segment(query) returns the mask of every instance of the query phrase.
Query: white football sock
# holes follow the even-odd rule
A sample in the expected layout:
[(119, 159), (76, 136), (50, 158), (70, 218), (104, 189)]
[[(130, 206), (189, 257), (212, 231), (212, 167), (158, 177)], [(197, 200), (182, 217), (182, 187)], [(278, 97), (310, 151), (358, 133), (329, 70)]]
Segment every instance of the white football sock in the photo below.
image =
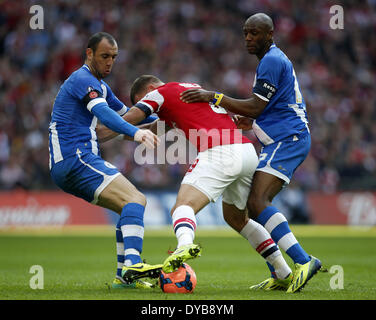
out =
[(267, 231), (262, 225), (251, 219), (248, 222), (240, 232), (240, 233), (251, 245), (266, 261), (272, 265), (275, 270), (276, 278), (282, 279), (286, 278), (291, 272), (291, 270), (284, 259), (278, 247), (272, 239), (270, 235)]
[(192, 207), (186, 205), (182, 205), (177, 207), (173, 213), (172, 218), (173, 228), (178, 241), (177, 249), (178, 247), (188, 244), (192, 244), (194, 239), (196, 226), (196, 220), (194, 211)]

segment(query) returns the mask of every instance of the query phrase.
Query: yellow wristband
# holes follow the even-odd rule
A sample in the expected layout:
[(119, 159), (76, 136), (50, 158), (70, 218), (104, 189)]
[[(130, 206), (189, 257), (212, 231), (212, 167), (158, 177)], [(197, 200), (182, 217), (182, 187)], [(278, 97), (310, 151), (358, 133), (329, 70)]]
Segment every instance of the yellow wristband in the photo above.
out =
[(212, 103), (217, 106), (219, 105), (224, 95), (224, 94), (216, 92), (215, 91), (214, 99), (213, 97)]

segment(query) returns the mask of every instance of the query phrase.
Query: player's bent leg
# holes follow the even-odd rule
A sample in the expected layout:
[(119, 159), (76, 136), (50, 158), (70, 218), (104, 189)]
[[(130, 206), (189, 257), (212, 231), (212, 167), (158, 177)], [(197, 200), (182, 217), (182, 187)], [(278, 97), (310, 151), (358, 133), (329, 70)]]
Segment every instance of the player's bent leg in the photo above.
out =
[(171, 210), (172, 215), (176, 208), (182, 205), (186, 205), (191, 207), (196, 214), (210, 202), (209, 197), (204, 192), (200, 190), (195, 186), (188, 184), (182, 184), (179, 189), (175, 205)]
[(119, 175), (103, 190), (99, 196), (98, 204), (104, 207), (112, 210), (120, 214), (118, 226), (120, 228), (122, 240), (124, 245), (124, 252), (123, 250), (124, 259), (121, 276), (124, 281), (128, 286), (146, 287), (149, 285), (135, 280), (146, 277), (155, 278), (159, 276), (162, 264), (152, 265), (144, 263), (141, 258), (143, 246), (144, 228), (144, 214), (146, 202), (145, 196), (140, 192), (124, 176)]
[[(306, 266), (302, 282), (305, 282), (305, 279), (309, 278), (308, 266), (311, 258), (303, 249), (291, 231), (288, 222), (282, 213), (270, 203), (274, 197), (281, 189), (284, 183), (282, 179), (265, 172), (260, 171), (256, 171), (250, 195), (247, 204), (252, 216), (256, 216), (256, 221), (265, 227), (279, 247), (283, 249), (294, 262), (295, 266), (295, 274), (297, 269), (302, 269), (298, 266)], [(269, 267), (273, 273), (274, 269)]]
[(253, 248), (264, 258), (272, 272), (272, 277), (255, 286), (252, 286), (251, 289), (265, 290), (286, 290), (291, 280), (292, 272), (290, 268), (284, 259), (278, 247), (275, 243), (266, 229), (260, 224), (249, 218), (246, 206), (248, 197), (250, 192), (251, 184), (254, 173), (258, 163), (256, 152), (252, 152), (246, 159), (254, 161), (244, 161), (244, 167), (248, 169), (245, 173), (227, 187), (223, 194), (223, 213), (225, 221), (244, 238), (248, 241)]
[(264, 259), (273, 270), (273, 276), (257, 285), (251, 287), (252, 290), (256, 289), (259, 290), (287, 290), (292, 278), (292, 271), (284, 259), (280, 251), (265, 228), (258, 223), (248, 218), (246, 214), (247, 210), (239, 210), (236, 206), (223, 202), (223, 214), (226, 222), (234, 229), (239, 232)]
[(193, 243), (196, 226), (196, 221), (195, 214), (208, 204), (210, 200), (209, 200), (208, 196), (193, 186), (188, 184), (182, 184), (178, 193), (176, 203), (171, 211), (174, 231), (178, 241), (177, 249), (168, 257), (165, 260), (163, 264), (163, 271), (167, 273), (175, 271), (186, 261), (201, 256), (201, 246)]
[(196, 220), (195, 215), (204, 207), (210, 202), (208, 196), (193, 186), (188, 184), (182, 184), (180, 188), (178, 193), (176, 202), (174, 206), (171, 211), (172, 221), (174, 232), (176, 236), (178, 241), (177, 248), (178, 248), (184, 245), (192, 244), (194, 239), (196, 227)]
[(253, 180), (247, 203), (248, 213), (250, 218), (256, 220), (260, 214), (264, 209), (270, 205), (273, 199), (282, 189), (285, 182), (279, 178), (270, 174), (260, 171), (256, 171), (253, 177)]
[(141, 254), (143, 249), (144, 225), (144, 215), (145, 207), (138, 203), (130, 202), (123, 207), (119, 220), (123, 237), (124, 247), (124, 265), (122, 269), (122, 278), (128, 283), (132, 282), (137, 279), (146, 277), (155, 278), (159, 276), (162, 266), (161, 264), (155, 265), (150, 265), (143, 262), (141, 258)]
[[(59, 181), (59, 186), (64, 190), (89, 202), (117, 212), (120, 216), (119, 223), (116, 231), (117, 253), (117, 278), (121, 277), (122, 269), (124, 264), (128, 266), (133, 264), (142, 263), (140, 255), (142, 251), (143, 239), (143, 218), (146, 201), (145, 196), (140, 192), (122, 175), (118, 171), (115, 167), (109, 165), (100, 157), (90, 154), (79, 154), (77, 158), (71, 157), (56, 167), (54, 178)], [(151, 273), (150, 269), (160, 271), (162, 265), (157, 265), (153, 267), (144, 267), (140, 271), (142, 275), (147, 274), (144, 269)], [(75, 168), (72, 170), (68, 172), (66, 168)], [(119, 244), (123, 241), (123, 249)], [(69, 179), (66, 178), (69, 172)], [(131, 281), (128, 284), (135, 282)], [(136, 284), (139, 286), (140, 282)]]
[[(149, 289), (154, 287), (154, 285), (148, 282), (142, 280), (136, 279), (135, 281), (132, 277), (134, 273), (141, 278), (145, 276), (145, 270), (137, 269), (138, 272), (136, 273), (132, 270), (128, 272), (126, 276), (126, 280), (123, 279), (122, 275), (126, 273), (127, 267), (124, 268), (125, 257), (124, 242), (123, 234), (121, 230), (120, 219), (116, 227), (116, 242), (117, 264), (117, 269), (116, 276), (112, 284), (112, 288), (117, 289), (132, 289), (130, 288), (139, 289)], [(161, 272), (160, 271), (161, 265), (154, 265), (155, 268), (147, 270), (149, 273), (153, 273), (157, 275)]]
[(128, 203), (138, 203), (144, 206), (146, 205), (146, 197), (127, 179), (123, 175), (119, 175), (101, 192), (99, 196), (97, 205), (111, 210), (120, 214), (124, 206)]

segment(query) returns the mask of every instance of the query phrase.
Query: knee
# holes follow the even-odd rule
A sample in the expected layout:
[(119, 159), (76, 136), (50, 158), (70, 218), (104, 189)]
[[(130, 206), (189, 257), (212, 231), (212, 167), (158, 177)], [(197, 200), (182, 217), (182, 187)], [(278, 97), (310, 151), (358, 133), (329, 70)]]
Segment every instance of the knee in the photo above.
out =
[(122, 198), (118, 200), (120, 200), (120, 213), (122, 209), (122, 208), (129, 203), (136, 203), (141, 205), (145, 207), (147, 203), (146, 197), (144, 194), (137, 190), (136, 190), (132, 192), (132, 196), (130, 198), (129, 196), (119, 197)]
[(137, 190), (138, 191), (134, 193), (132, 197), (132, 200), (128, 202), (131, 202), (140, 204), (145, 207), (147, 203), (147, 200), (145, 195), (139, 191)]

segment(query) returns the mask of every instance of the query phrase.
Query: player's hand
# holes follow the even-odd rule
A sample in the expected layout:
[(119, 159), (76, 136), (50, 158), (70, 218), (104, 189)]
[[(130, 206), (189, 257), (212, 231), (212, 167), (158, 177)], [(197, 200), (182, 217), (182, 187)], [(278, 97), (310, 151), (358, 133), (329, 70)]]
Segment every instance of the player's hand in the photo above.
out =
[(202, 89), (188, 89), (180, 94), (180, 98), (183, 102), (187, 103), (200, 102), (209, 102), (213, 100), (215, 92)]
[(233, 118), (234, 122), (236, 125), (238, 129), (245, 130), (245, 131), (250, 130), (252, 129), (253, 119), (244, 116), (238, 115), (234, 115)]
[(160, 140), (157, 135), (154, 134), (154, 133), (147, 129), (140, 129), (135, 133), (134, 137), (134, 141), (141, 143), (145, 146), (150, 149), (152, 149), (160, 144)]

